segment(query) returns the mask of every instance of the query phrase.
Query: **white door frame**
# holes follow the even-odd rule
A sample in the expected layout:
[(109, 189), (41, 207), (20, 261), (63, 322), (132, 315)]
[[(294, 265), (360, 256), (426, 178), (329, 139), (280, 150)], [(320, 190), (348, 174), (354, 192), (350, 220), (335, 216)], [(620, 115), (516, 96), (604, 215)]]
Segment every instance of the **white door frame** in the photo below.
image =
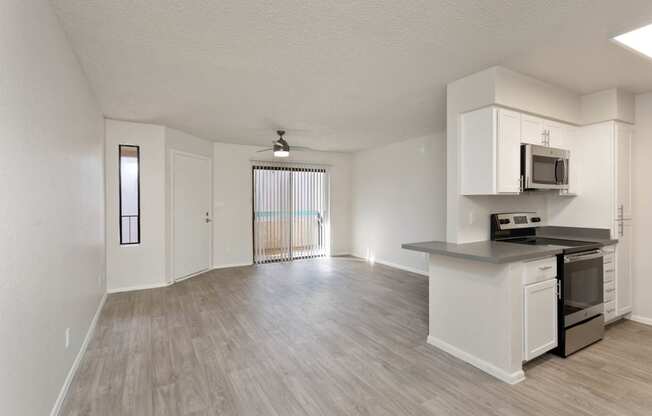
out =
[[(169, 195), (168, 199), (169, 213), (169, 238), (168, 242), (169, 256), (169, 274), (168, 281), (170, 284), (176, 282), (181, 281), (213, 269), (213, 230), (214, 226), (213, 211), (213, 176), (212, 159), (209, 157), (188, 152), (181, 151), (176, 149), (169, 149), (169, 174), (168, 183)], [(199, 159), (208, 161), (209, 167), (209, 217), (212, 221), (209, 230), (209, 260), (208, 269), (192, 274), (178, 278), (174, 277), (174, 223), (174, 189), (175, 167), (175, 158), (177, 155)]]

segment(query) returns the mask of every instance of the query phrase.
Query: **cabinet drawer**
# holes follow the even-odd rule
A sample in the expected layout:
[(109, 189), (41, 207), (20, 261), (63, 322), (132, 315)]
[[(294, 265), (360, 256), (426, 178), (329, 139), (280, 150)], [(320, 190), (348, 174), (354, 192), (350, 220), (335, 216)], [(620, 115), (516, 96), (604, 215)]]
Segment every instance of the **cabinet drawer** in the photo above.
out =
[(550, 257), (525, 263), (525, 267), (523, 279), (525, 285), (543, 281), (557, 277), (557, 257)]
[(615, 300), (615, 292), (616, 290), (615, 285), (615, 281), (613, 281), (609, 283), (605, 283), (604, 288), (604, 303), (610, 302)]
[(604, 304), (604, 308), (605, 322), (608, 322), (616, 318), (616, 308), (615, 301), (611, 301)]
[(603, 277), (605, 286), (606, 284), (614, 281), (615, 279), (615, 270), (612, 266), (612, 268), (607, 268), (606, 264), (605, 267)]

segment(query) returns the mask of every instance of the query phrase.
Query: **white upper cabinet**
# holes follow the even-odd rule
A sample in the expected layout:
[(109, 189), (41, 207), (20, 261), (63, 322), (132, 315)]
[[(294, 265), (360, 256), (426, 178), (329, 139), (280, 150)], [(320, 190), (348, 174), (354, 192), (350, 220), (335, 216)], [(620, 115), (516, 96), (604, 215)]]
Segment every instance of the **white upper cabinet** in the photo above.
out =
[(631, 150), (633, 130), (631, 126), (620, 123), (615, 123), (615, 175), (616, 177), (615, 220), (632, 219), (631, 202), (632, 195), (631, 186)]
[(487, 107), (467, 113), (461, 115), (460, 158), (461, 163), (460, 178), (460, 191), (462, 195), (482, 195), (515, 194), (520, 193), (520, 141), (521, 113), (496, 107)]
[(521, 142), (531, 144), (565, 149), (567, 146), (567, 131), (568, 126), (558, 122), (526, 114), (521, 114)]
[(502, 109), (498, 109), (498, 122), (497, 135), (498, 139), (497, 148), (497, 166), (498, 170), (497, 181), (497, 189), (498, 193), (520, 193), (520, 132), (521, 114), (517, 112)]
[(544, 132), (544, 119), (534, 116), (526, 114), (521, 114), (521, 137), (520, 142), (525, 143), (545, 146), (547, 141)]
[(567, 142), (567, 130), (568, 126), (554, 121), (544, 120), (543, 127), (543, 133), (547, 140), (547, 146), (555, 148), (568, 149), (569, 145)]

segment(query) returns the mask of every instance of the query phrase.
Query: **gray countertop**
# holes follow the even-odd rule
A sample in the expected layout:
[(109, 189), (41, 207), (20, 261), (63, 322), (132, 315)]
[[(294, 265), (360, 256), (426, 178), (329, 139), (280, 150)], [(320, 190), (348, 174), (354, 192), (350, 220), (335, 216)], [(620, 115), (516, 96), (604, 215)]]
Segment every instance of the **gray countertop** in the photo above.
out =
[[(529, 260), (561, 254), (564, 247), (552, 245), (525, 245), (495, 241), (486, 241), (458, 244), (441, 241), (429, 241), (427, 242), (409, 243), (403, 244), (402, 248), (410, 250), (462, 258), (493, 263), (506, 263)], [(601, 229), (574, 227), (546, 226), (537, 228), (536, 236), (545, 238), (584, 241), (590, 243), (596, 243), (606, 246), (616, 244), (619, 240), (610, 238), (610, 229)]]
[(562, 248), (554, 246), (533, 246), (493, 241), (486, 241), (458, 244), (439, 241), (431, 241), (427, 242), (423, 242), (403, 244), (402, 248), (410, 250), (423, 252), (431, 254), (437, 254), (493, 263), (507, 263), (534, 259), (557, 255), (562, 253)]

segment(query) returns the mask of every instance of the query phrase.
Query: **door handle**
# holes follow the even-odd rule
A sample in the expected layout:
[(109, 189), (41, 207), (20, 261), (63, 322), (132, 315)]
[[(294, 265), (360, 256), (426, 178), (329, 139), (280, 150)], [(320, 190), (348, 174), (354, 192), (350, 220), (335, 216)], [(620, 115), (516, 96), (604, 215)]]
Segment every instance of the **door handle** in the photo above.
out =
[(205, 222), (208, 223), (210, 223), (212, 220), (209, 218), (205, 218)]

